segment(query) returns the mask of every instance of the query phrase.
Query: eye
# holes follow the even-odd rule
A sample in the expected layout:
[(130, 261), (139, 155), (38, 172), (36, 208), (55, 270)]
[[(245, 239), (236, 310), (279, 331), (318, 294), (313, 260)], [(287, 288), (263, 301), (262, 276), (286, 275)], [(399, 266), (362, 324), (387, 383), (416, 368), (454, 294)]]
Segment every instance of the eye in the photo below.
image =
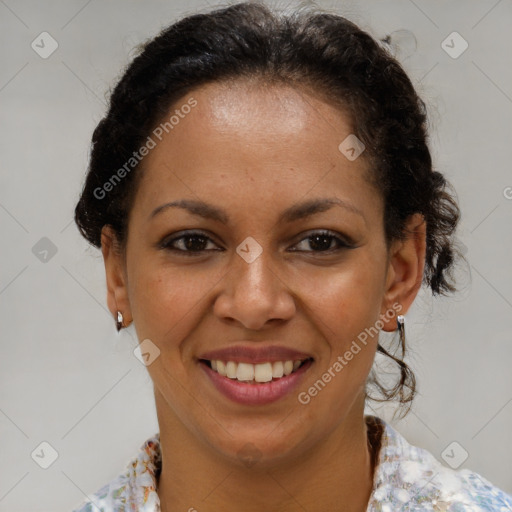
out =
[(188, 256), (193, 256), (205, 251), (209, 241), (213, 243), (211, 238), (200, 232), (188, 232), (178, 237), (175, 237), (171, 239), (164, 239), (159, 248), (161, 248), (181, 253)]
[[(297, 246), (306, 241), (310, 248), (314, 249), (311, 251), (306, 250), (306, 252), (333, 252), (337, 250), (352, 248), (354, 247), (354, 245), (333, 233), (325, 230), (323, 230), (314, 232), (305, 238), (302, 239)], [(333, 242), (335, 243), (335, 247), (331, 247)]]
[[(160, 248), (190, 256), (199, 255), (209, 250), (222, 250), (224, 249), (214, 248), (207, 249), (209, 243), (215, 247), (216, 245), (210, 237), (201, 232), (187, 232), (178, 237), (168, 238), (164, 239), (159, 246)], [(292, 252), (324, 252), (331, 253), (338, 250), (354, 248), (354, 244), (337, 235), (332, 232), (324, 230), (320, 230), (309, 235), (301, 240), (297, 246), (306, 242), (313, 250), (303, 249), (292, 249)], [(334, 241), (334, 247), (331, 246)]]

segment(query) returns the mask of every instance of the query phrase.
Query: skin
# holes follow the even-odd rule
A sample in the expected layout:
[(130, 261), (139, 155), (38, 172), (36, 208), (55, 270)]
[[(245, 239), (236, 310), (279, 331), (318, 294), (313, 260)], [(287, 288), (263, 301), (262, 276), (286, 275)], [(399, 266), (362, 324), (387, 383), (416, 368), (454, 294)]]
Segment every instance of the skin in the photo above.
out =
[[(247, 81), (208, 84), (193, 91), (170, 109), (180, 108), (192, 95), (198, 103), (144, 159), (141, 180), (130, 215), (126, 252), (116, 251), (115, 235), (108, 226), (103, 227), (102, 240), (110, 312), (122, 311), (127, 326), (133, 321), (139, 340), (150, 339), (160, 350), (160, 356), (147, 367), (154, 384), (164, 464), (158, 486), (162, 512), (195, 508), (199, 512), (227, 511), (365, 511), (372, 488), (373, 473), (364, 414), (365, 382), (372, 366), (378, 342), (377, 335), (306, 405), (299, 404), (296, 393), (306, 390), (347, 350), (360, 333), (384, 318), (386, 332), (396, 330), (396, 314), (389, 319), (381, 316), (399, 302), (405, 315), (421, 286), (425, 257), (425, 222), (418, 213), (408, 220), (412, 235), (404, 242), (393, 241), (388, 251), (384, 238), (382, 197), (365, 178), (366, 162), (362, 156), (350, 162), (337, 148), (352, 131), (350, 118), (343, 111), (304, 91), (281, 85), (266, 87)], [(236, 404), (217, 392), (196, 361), (204, 351), (236, 345), (241, 339), (259, 346), (277, 343), (309, 353), (315, 358), (298, 390), (274, 403), (254, 406)], [(281, 211), (307, 199), (337, 197), (358, 208), (362, 216), (338, 205), (289, 224), (276, 222)], [(158, 206), (177, 199), (203, 200), (225, 210), (230, 224), (196, 216), (180, 208), (168, 208), (149, 220), (151, 212)], [(211, 239), (204, 243), (193, 238), (189, 243), (205, 250), (194, 257), (157, 247), (159, 242), (182, 230), (197, 230)], [(332, 238), (316, 246), (308, 237), (322, 229), (353, 238), (356, 248), (340, 248)], [(248, 264), (235, 250), (250, 235), (263, 249), (259, 257)], [(238, 454), (249, 443), (258, 460), (250, 467)], [(173, 246), (185, 250), (187, 240), (177, 240)]]

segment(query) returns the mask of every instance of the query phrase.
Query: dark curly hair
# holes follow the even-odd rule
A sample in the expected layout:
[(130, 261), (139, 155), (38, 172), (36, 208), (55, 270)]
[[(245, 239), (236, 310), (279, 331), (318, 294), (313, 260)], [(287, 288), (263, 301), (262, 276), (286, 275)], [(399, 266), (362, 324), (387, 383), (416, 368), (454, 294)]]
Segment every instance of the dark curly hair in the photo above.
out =
[[(405, 222), (416, 211), (423, 215), (427, 225), (426, 256), (423, 283), (431, 289), (433, 295), (456, 291), (451, 272), (456, 256), (463, 256), (455, 249), (454, 235), (460, 213), (452, 188), (443, 175), (433, 169), (428, 143), (426, 107), (402, 67), (386, 48), (384, 38), (381, 43), (343, 17), (310, 7), (300, 8), (288, 14), (272, 10), (260, 2), (245, 2), (205, 13), (195, 14), (180, 20), (143, 45), (113, 90), (108, 111), (93, 133), (89, 168), (74, 217), (81, 234), (94, 246), (101, 248), (101, 230), (104, 225), (112, 226), (121, 249), (125, 249), (128, 216), (143, 169), (139, 163), (121, 180), (108, 188), (108, 199), (104, 199), (106, 184), (132, 157), (176, 102), (205, 83), (242, 79), (260, 79), (264, 83), (284, 83), (312, 93), (350, 114), (354, 134), (367, 146), (362, 156), (369, 163), (369, 178), (383, 195), (385, 207), (384, 218), (386, 242), (407, 237)], [(405, 345), (401, 345), (401, 355), (389, 352), (379, 344), (377, 350), (399, 365), (400, 379), (392, 389), (387, 389), (371, 376), (384, 398), (373, 400), (386, 401), (397, 397), (402, 405), (412, 402), (416, 391), (415, 376), (404, 361)]]

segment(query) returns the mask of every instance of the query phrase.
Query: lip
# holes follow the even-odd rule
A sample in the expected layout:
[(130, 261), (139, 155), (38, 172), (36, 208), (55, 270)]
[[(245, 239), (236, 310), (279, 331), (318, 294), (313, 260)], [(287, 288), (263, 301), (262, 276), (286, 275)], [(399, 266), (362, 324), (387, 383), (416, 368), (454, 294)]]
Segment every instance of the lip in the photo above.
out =
[(265, 405), (276, 401), (292, 393), (300, 384), (303, 379), (305, 374), (315, 361), (311, 358), (294, 372), (287, 376), (264, 383), (247, 383), (221, 376), (220, 374), (213, 370), (205, 362), (199, 362), (199, 366), (213, 384), (217, 390), (229, 399), (237, 403), (247, 405)]
[[(239, 346), (231, 346), (223, 349), (219, 349), (207, 352), (198, 357), (198, 359), (209, 360), (231, 361), (254, 364), (280, 361), (314, 359), (312, 355), (282, 346), (277, 345), (257, 346), (237, 345)], [(255, 342), (246, 342), (254, 345)], [(259, 344), (265, 342), (256, 342)]]

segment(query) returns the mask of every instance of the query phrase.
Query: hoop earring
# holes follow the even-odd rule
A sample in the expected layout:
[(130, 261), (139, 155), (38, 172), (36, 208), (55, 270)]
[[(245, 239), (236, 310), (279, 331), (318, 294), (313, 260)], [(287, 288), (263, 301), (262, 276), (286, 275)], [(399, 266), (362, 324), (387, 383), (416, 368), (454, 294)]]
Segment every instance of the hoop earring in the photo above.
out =
[(118, 332), (122, 329), (123, 325), (123, 316), (121, 312), (119, 311), (117, 311), (117, 313), (116, 328)]
[(405, 348), (405, 317), (402, 315), (398, 315), (397, 318), (397, 326), (399, 333), (401, 345), (402, 345), (403, 349)]

